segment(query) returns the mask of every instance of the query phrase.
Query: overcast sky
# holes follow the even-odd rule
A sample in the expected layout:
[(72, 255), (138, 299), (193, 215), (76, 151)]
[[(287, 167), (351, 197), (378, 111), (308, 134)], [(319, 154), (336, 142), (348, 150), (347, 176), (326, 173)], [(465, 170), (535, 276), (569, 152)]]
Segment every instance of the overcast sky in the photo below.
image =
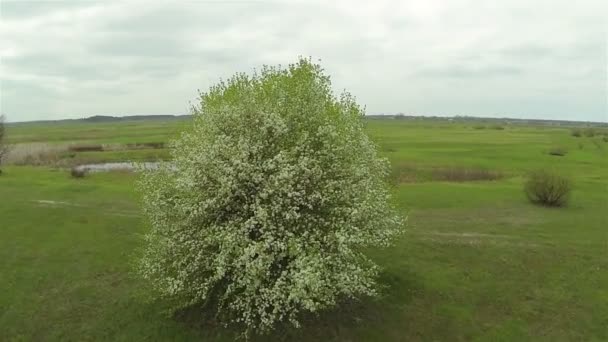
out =
[(542, 0), (288, 1), (22, 1), (0, 0), (0, 55), (1, 59), (0, 110), (12, 121), (87, 117), (93, 115), (186, 114), (199, 89), (204, 90), (221, 78), (265, 64), (283, 64), (294, 62), (300, 54), (318, 59), (329, 74), (336, 90), (347, 89), (366, 107), (368, 114), (393, 113), (432, 115), (465, 115), (607, 121), (607, 39), (608, 7), (605, 0)]

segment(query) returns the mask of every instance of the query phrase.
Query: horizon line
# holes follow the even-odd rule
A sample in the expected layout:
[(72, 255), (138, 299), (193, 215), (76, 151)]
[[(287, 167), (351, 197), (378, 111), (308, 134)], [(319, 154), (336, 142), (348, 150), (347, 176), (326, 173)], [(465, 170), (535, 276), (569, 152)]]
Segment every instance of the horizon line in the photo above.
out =
[[(452, 115), (448, 114), (408, 114), (401, 112), (397, 112), (395, 113), (365, 113), (366, 117), (380, 116), (393, 117), (397, 116), (427, 118), (460, 118), (483, 119), (505, 120), (534, 121), (551, 121), (562, 122), (583, 123), (608, 124), (608, 118), (604, 121), (600, 121), (576, 119), (537, 118), (539, 117), (530, 118), (503, 116), (483, 116), (456, 114)], [(72, 121), (86, 120), (94, 117), (123, 118), (149, 116), (164, 116), (181, 117), (190, 116), (193, 114), (132, 114), (116, 115), (98, 114), (84, 117), (74, 118), (69, 117), (57, 119), (37, 119), (21, 121), (10, 121), (8, 115), (4, 114), (5, 123), (10, 124), (45, 122)]]

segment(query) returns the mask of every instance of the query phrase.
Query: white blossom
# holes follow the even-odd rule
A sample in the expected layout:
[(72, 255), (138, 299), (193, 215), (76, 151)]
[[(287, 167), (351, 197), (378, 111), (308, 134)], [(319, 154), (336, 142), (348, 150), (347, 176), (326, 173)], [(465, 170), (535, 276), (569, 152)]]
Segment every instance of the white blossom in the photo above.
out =
[(329, 80), (320, 67), (303, 58), (298, 63), (284, 68), (266, 67), (250, 76), (239, 74), (201, 94), (199, 105), (193, 109), (194, 125), (173, 143), (173, 160), (171, 165), (144, 172), (139, 184), (143, 195), (143, 205), (152, 227), (146, 237), (146, 250), (140, 264), (142, 273), (161, 294), (172, 298), (181, 306), (203, 303), (225, 321), (243, 324), (247, 332), (266, 332), (282, 321), (288, 321), (297, 326), (301, 311), (316, 312), (335, 305), (339, 299), (377, 294), (375, 280), (379, 268), (362, 252), (368, 246), (387, 246), (395, 235), (403, 230), (403, 221), (388, 204), (389, 195), (385, 182), (389, 162), (378, 157), (375, 146), (364, 132), (362, 120), (364, 112), (347, 92), (337, 98), (332, 94)]

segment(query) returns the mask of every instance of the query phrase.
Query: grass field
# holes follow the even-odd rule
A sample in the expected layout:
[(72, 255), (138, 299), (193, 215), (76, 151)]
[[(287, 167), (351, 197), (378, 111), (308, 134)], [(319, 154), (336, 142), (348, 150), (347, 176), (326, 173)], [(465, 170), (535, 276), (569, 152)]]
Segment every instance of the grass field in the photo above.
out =
[[(380, 281), (386, 287), (383, 298), (345, 305), (339, 310), (308, 319), (303, 329), (283, 331), (259, 340), (278, 339), (313, 341), (608, 341), (608, 143), (597, 137), (573, 137), (566, 128), (543, 126), (507, 126), (502, 129), (480, 129), (467, 122), (429, 121), (369, 120), (366, 128), (393, 165), (392, 183), (396, 205), (408, 215), (409, 231), (390, 249), (369, 251), (384, 269)], [(85, 340), (137, 341), (142, 340), (232, 340), (236, 335), (226, 328), (198, 324), (196, 313), (167, 314), (166, 303), (147, 299), (147, 285), (131, 272), (146, 224), (140, 214), (133, 185), (136, 175), (123, 172), (98, 173), (74, 180), (65, 169), (50, 166), (8, 165), (0, 179), (0, 341)], [(8, 137), (13, 144), (115, 144), (164, 142), (177, 134), (185, 122), (142, 122), (134, 123), (42, 125), (8, 126)], [(529, 204), (522, 191), (525, 172), (541, 167), (555, 168), (574, 179), (574, 188), (570, 204), (564, 208), (547, 208)], [(130, 149), (116, 151), (78, 152), (77, 160), (148, 160), (167, 156), (166, 152)], [(547, 153), (557, 146), (568, 153), (560, 157)], [(496, 175), (489, 180), (459, 175)]]

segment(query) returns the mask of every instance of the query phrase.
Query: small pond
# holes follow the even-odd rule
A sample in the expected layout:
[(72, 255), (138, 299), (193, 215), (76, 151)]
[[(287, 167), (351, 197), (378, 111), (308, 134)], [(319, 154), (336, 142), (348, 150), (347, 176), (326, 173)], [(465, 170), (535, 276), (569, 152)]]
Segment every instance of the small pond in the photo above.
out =
[(74, 167), (78, 170), (85, 170), (88, 172), (96, 172), (119, 171), (134, 171), (141, 167), (148, 169), (155, 169), (159, 167), (160, 163), (158, 162), (145, 162), (141, 163), (131, 162), (112, 162), (108, 163), (85, 164)]

